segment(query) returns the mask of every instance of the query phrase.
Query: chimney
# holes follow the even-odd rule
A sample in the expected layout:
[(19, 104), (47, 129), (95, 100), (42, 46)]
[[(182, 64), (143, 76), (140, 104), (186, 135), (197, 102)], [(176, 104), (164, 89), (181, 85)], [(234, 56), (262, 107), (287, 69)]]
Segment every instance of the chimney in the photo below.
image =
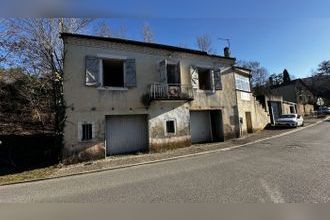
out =
[(225, 47), (224, 50), (224, 56), (226, 57), (230, 57), (230, 48), (229, 47)]

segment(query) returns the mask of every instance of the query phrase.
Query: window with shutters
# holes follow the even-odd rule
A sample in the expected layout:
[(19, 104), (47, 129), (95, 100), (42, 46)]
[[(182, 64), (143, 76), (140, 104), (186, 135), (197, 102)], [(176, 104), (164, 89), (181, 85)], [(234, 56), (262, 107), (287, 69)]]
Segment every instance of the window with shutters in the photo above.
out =
[(92, 129), (93, 128), (92, 124), (88, 123), (80, 125), (82, 126), (81, 131), (82, 132), (81, 137), (81, 141), (87, 141), (92, 139), (93, 132)]
[(103, 80), (102, 85), (105, 87), (125, 87), (124, 74), (124, 61), (122, 60), (102, 59), (103, 75)]
[(88, 86), (102, 88), (102, 87), (110, 89), (125, 89), (131, 87), (136, 87), (136, 63), (135, 59), (130, 59), (113, 56), (109, 55), (109, 59), (108, 57), (87, 56), (85, 57), (86, 73), (86, 78), (85, 85)]
[(202, 68), (198, 68), (198, 72), (199, 88), (201, 90), (213, 90), (213, 80), (212, 71), (210, 69)]

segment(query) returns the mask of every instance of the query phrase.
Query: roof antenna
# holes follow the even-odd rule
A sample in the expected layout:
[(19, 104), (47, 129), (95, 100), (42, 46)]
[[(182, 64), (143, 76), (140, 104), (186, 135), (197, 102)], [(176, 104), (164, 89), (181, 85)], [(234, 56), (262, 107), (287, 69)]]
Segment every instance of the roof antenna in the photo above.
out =
[(226, 42), (227, 44), (227, 45), (224, 49), (224, 56), (226, 57), (230, 57), (230, 39), (224, 38), (218, 38), (218, 39)]

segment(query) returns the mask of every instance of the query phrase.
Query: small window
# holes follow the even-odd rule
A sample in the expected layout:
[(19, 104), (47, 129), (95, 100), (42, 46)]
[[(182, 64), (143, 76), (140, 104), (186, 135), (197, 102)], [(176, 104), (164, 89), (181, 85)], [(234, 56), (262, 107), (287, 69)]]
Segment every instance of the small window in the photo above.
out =
[(92, 138), (92, 124), (82, 124), (82, 141), (84, 141), (91, 140)]
[(211, 90), (213, 89), (212, 82), (212, 75), (210, 70), (209, 69), (199, 68), (198, 67), (198, 72), (199, 88), (201, 90)]
[(175, 134), (175, 121), (173, 120), (169, 120), (167, 121), (166, 122), (166, 133), (169, 134)]
[(102, 60), (103, 70), (103, 86), (114, 87), (124, 87), (124, 61), (122, 60), (118, 60), (104, 59), (106, 60)]

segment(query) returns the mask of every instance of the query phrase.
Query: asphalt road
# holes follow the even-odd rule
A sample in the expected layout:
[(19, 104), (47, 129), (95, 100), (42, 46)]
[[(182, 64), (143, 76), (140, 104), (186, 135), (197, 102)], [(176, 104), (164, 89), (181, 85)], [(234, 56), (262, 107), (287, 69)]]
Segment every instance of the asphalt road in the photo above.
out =
[(168, 202), (240, 202), (272, 202), (276, 203), (293, 202), (328, 202), (330, 198), (330, 120), (316, 126), (302, 130), (292, 134), (228, 151), (197, 156), (171, 161), (97, 173), (24, 184), (0, 187), (0, 202), (115, 202), (126, 203), (153, 202), (157, 203)]

